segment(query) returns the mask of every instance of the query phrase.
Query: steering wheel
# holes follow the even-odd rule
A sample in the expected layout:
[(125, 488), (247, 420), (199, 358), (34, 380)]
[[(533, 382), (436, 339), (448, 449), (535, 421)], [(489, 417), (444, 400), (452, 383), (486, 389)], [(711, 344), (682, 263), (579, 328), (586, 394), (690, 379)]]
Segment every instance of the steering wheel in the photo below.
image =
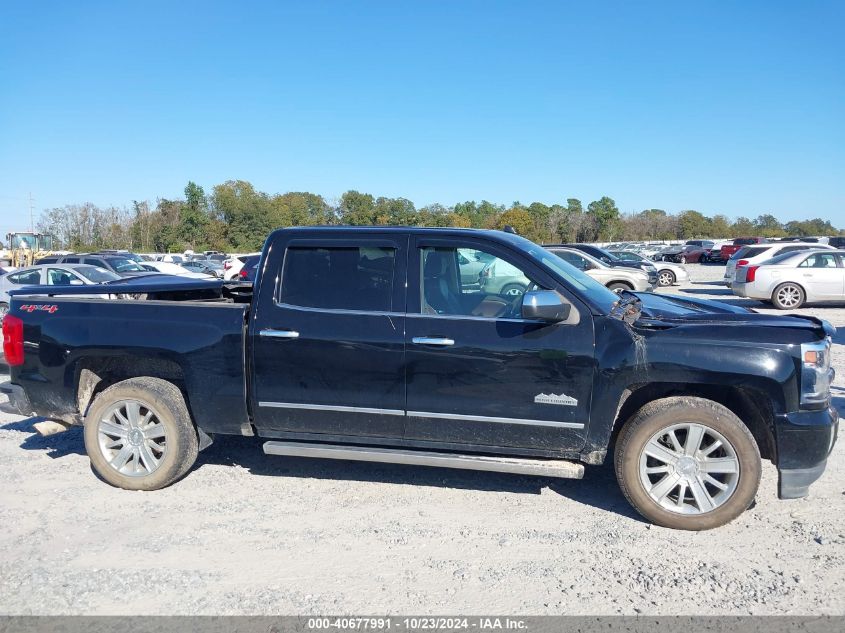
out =
[(526, 293), (535, 290), (540, 286), (534, 282), (529, 282), (523, 293), (517, 296), (510, 302), (500, 318), (521, 318), (521, 310), (525, 292)]

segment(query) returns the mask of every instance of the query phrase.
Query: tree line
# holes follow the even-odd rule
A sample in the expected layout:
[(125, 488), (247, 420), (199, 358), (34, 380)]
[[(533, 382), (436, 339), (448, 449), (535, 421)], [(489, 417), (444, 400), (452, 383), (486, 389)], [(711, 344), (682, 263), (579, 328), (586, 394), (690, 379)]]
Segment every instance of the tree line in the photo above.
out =
[(79, 251), (118, 247), (139, 252), (181, 252), (188, 249), (248, 252), (259, 250), (266, 236), (274, 228), (303, 225), (395, 225), (490, 228), (501, 229), (510, 224), (519, 234), (539, 243), (611, 241), (659, 241), (696, 238), (727, 238), (741, 236), (783, 237), (845, 234), (823, 219), (781, 222), (771, 214), (731, 219), (721, 214), (709, 216), (691, 209), (672, 214), (658, 208), (623, 215), (612, 198), (605, 196), (584, 206), (580, 200), (570, 197), (565, 203), (497, 204), (485, 200), (464, 202), (449, 206), (433, 204), (418, 208), (407, 198), (378, 197), (350, 189), (334, 202), (314, 193), (292, 192), (271, 195), (257, 190), (249, 182), (238, 180), (216, 185), (208, 195), (200, 185), (188, 182), (182, 199), (159, 199), (153, 208), (148, 202), (136, 201), (129, 208), (101, 208), (92, 204), (68, 205), (43, 211), (38, 230), (53, 235), (55, 248)]

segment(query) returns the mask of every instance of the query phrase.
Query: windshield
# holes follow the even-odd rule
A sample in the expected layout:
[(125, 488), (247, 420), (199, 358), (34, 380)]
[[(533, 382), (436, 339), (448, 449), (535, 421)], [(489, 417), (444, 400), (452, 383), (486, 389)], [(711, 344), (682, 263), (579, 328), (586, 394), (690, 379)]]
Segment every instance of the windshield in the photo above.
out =
[(100, 267), (85, 265), (73, 267), (74, 271), (86, 279), (94, 283), (103, 283), (121, 279), (121, 277), (110, 271)]
[(125, 257), (112, 257), (107, 259), (108, 263), (116, 272), (144, 272), (144, 270), (137, 262)]

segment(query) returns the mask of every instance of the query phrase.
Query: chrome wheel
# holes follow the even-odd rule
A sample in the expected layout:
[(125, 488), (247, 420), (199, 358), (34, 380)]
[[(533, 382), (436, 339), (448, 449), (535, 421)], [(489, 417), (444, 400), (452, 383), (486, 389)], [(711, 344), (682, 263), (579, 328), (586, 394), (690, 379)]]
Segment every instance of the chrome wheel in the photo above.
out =
[(664, 270), (659, 272), (658, 278), (658, 282), (660, 286), (670, 286), (675, 282), (674, 274), (670, 271)]
[(778, 288), (775, 294), (775, 298), (779, 305), (785, 308), (795, 308), (799, 306), (802, 300), (802, 293), (801, 289), (794, 285), (790, 284), (785, 284)]
[(98, 442), (101, 453), (110, 466), (119, 473), (127, 476), (138, 477), (149, 475), (157, 470), (167, 452), (167, 435), (165, 427), (154, 410), (138, 400), (121, 400), (109, 407), (102, 416), (98, 424)]
[(735, 449), (723, 435), (704, 425), (695, 423), (683, 423), (666, 427), (651, 437), (643, 449), (639, 461), (640, 481), (651, 499), (667, 510), (679, 514), (701, 514), (713, 511), (728, 501), (737, 489), (740, 473), (739, 460)]

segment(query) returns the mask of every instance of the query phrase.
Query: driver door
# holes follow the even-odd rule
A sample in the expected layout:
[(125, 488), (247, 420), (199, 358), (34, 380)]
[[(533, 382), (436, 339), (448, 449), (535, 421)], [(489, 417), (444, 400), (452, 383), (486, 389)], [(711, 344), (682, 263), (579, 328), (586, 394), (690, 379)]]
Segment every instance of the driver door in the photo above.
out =
[[(551, 287), (544, 275), (503, 247), (479, 241), (417, 237), (410, 257), (408, 283), (408, 307), (405, 338), (407, 362), (407, 417), (405, 438), (440, 442), (550, 450), (578, 450), (583, 446), (589, 411), (594, 370), (593, 322), (585, 306), (570, 296), (574, 318), (564, 323), (549, 323), (521, 318), (522, 293), (540, 287)], [(483, 263), (479, 285), (462, 283), (462, 261)]]

